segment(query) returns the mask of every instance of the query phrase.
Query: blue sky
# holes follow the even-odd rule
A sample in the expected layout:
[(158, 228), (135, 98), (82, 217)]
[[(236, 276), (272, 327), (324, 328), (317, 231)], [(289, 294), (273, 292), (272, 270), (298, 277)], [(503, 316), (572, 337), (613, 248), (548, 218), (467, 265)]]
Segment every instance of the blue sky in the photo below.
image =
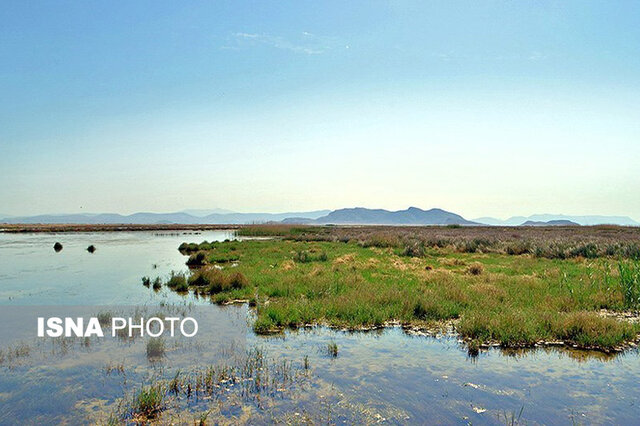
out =
[(469, 217), (542, 213), (640, 215), (640, 2), (552, 1), (440, 1), (281, 1), (181, 2), (3, 1), (0, 16), (0, 213), (19, 215), (58, 212), (96, 212), (173, 211), (188, 208), (226, 208), (241, 211), (283, 211), (360, 206), (399, 209), (410, 206), (447, 208)]

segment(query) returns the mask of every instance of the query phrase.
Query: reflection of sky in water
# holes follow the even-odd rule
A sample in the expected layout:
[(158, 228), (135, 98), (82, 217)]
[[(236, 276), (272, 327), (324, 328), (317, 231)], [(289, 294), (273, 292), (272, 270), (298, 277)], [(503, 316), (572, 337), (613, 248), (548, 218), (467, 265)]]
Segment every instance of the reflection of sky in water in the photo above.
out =
[[(171, 292), (164, 291), (157, 295), (140, 285), (142, 276), (165, 276), (172, 270), (186, 270), (185, 257), (178, 252), (177, 248), (181, 242), (224, 240), (231, 237), (231, 233), (219, 231), (207, 231), (197, 235), (154, 232), (137, 232), (34, 234), (0, 234), (0, 305), (27, 305), (136, 304), (159, 300), (179, 301), (183, 298)], [(62, 242), (63, 250), (57, 253), (52, 249), (56, 241)], [(85, 250), (92, 243), (98, 249), (92, 255)]]
[[(59, 341), (26, 342), (32, 346), (30, 355), (0, 367), (0, 425), (28, 421), (35, 423), (66, 419), (74, 423), (112, 410), (115, 399), (156, 377), (172, 378), (179, 369), (184, 373), (236, 357), (248, 347), (260, 346), (274, 359), (286, 358), (300, 369), (305, 355), (309, 357), (311, 372), (308, 382), (279, 397), (243, 403), (253, 420), (296, 419), (295, 413), (315, 413), (315, 419), (327, 418), (357, 422), (385, 419), (392, 423), (448, 423), (503, 424), (522, 410), (522, 420), (528, 423), (601, 423), (636, 424), (640, 397), (640, 358), (636, 350), (612, 358), (597, 353), (557, 350), (525, 351), (510, 355), (494, 349), (471, 360), (453, 337), (437, 339), (407, 335), (398, 329), (366, 333), (345, 333), (323, 329), (287, 333), (284, 337), (262, 337), (251, 334), (245, 306), (224, 307), (201, 305), (197, 308), (203, 325), (197, 341), (171, 342), (165, 360), (151, 364), (145, 356), (145, 339), (126, 342), (108, 338), (93, 341), (87, 348), (76, 340), (66, 351)], [(81, 305), (120, 303), (153, 305), (163, 301), (184, 305), (185, 298), (172, 294), (155, 295), (140, 284), (141, 275), (166, 275), (170, 270), (184, 269), (185, 258), (176, 250), (180, 242), (225, 239), (228, 233), (204, 233), (200, 235), (156, 236), (151, 233), (22, 235), (0, 235), (0, 305), (68, 304)], [(189, 423), (193, 413), (204, 412), (212, 401), (180, 402), (174, 411), (186, 410)], [(126, 376), (104, 373), (108, 363), (124, 363)], [(230, 415), (247, 415), (240, 407), (227, 403), (222, 411)], [(340, 354), (334, 359), (325, 354), (328, 342), (336, 341)], [(229, 346), (228, 332), (242, 336), (242, 343)], [(56, 240), (64, 244), (63, 252), (55, 253), (51, 247)], [(91, 243), (99, 249), (93, 256), (84, 250)]]

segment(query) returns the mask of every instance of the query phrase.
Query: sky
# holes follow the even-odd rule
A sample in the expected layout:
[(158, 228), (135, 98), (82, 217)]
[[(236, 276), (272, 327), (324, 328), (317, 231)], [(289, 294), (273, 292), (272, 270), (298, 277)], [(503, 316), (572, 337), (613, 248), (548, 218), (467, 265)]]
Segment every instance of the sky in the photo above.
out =
[(47, 213), (173, 211), (191, 208), (221, 208), (247, 212), (281, 212), (361, 206), (392, 209), (440, 207), (473, 218), (483, 216), (505, 217), (541, 213), (627, 215), (640, 220), (640, 2), (634, 1), (240, 1), (2, 1), (0, 18), (0, 215), (30, 215)]

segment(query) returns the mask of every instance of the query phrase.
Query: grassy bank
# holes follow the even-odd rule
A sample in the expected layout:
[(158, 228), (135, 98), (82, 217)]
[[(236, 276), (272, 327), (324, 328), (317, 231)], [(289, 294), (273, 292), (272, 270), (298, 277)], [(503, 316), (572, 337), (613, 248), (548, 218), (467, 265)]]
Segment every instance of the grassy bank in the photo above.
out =
[(350, 240), (344, 242), (277, 239), (264, 241), (234, 241), (201, 245), (206, 250), (191, 252), (191, 256), (198, 255), (205, 265), (193, 271), (188, 288), (221, 303), (234, 300), (249, 300), (257, 306), (257, 317), (254, 327), (257, 332), (321, 323), (334, 326), (354, 328), (382, 325), (389, 321), (399, 321), (407, 325), (427, 326), (436, 322), (455, 320), (456, 331), (473, 344), (495, 342), (508, 346), (532, 345), (540, 341), (559, 341), (584, 347), (612, 348), (637, 337), (640, 326), (601, 315), (600, 310), (627, 311), (639, 308), (632, 289), (639, 285), (627, 271), (638, 266), (633, 260), (605, 257), (591, 259), (579, 256), (568, 259), (550, 259), (529, 254), (518, 255), (489, 252), (460, 252), (451, 247), (422, 246), (409, 250), (401, 246), (369, 245)]

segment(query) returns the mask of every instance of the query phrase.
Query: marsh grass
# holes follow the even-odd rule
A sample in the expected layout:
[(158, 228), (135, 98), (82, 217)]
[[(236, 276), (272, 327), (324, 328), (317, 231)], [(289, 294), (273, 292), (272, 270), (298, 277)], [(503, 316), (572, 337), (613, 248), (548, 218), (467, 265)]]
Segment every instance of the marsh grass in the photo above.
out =
[[(230, 270), (202, 268), (191, 275), (189, 285), (195, 291), (213, 295), (213, 301), (220, 303), (236, 300), (255, 300), (257, 316), (253, 326), (256, 333), (271, 333), (312, 324), (351, 328), (382, 326), (390, 320), (420, 326), (434, 322), (452, 321), (461, 338), (482, 342), (497, 342), (504, 346), (531, 346), (541, 341), (559, 341), (584, 347), (613, 348), (635, 338), (640, 326), (598, 315), (600, 310), (619, 311), (627, 309), (617, 269), (611, 269), (612, 260), (599, 258), (550, 259), (536, 256), (472, 251), (485, 246), (490, 239), (472, 241), (468, 252), (460, 252), (455, 246), (425, 247), (424, 257), (403, 256), (401, 249), (374, 244), (366, 246), (355, 240), (349, 242), (309, 241), (275, 239), (266, 241), (251, 240), (219, 243), (214, 250), (219, 255), (238, 254), (244, 260), (232, 270), (240, 274), (234, 286)], [(291, 260), (298, 253), (327, 254), (327, 261), (297, 262)], [(456, 229), (451, 232), (466, 232), (466, 229)]]
[(188, 290), (187, 278), (185, 273), (179, 272), (171, 271), (169, 278), (166, 283), (166, 286), (175, 291), (180, 292), (184, 292)]
[(152, 286), (153, 290), (157, 291), (161, 289), (162, 285), (162, 280), (160, 277), (156, 277), (153, 281)]
[(627, 308), (636, 310), (640, 309), (640, 260), (634, 260), (632, 261), (620, 261), (618, 266), (620, 281), (620, 285), (624, 299), (624, 303)]
[(335, 358), (338, 356), (338, 347), (337, 343), (332, 341), (333, 342), (328, 343), (327, 348), (327, 353), (330, 357)]
[(144, 423), (145, 420), (151, 420), (156, 418), (165, 408), (164, 400), (165, 396), (165, 390), (162, 384), (152, 384), (154, 385), (144, 386), (133, 396), (128, 414), (128, 417), (136, 422), (140, 422)]
[(155, 359), (160, 358), (164, 356), (166, 351), (166, 345), (164, 339), (161, 337), (150, 337), (146, 344), (146, 353), (147, 357), (151, 359)]
[(112, 319), (113, 317), (113, 313), (109, 311), (101, 311), (96, 316), (100, 325), (104, 327), (107, 326), (111, 326)]
[(191, 254), (186, 263), (188, 266), (193, 267), (197, 267), (202, 266), (206, 264), (206, 253), (202, 251), (198, 251), (197, 253)]

